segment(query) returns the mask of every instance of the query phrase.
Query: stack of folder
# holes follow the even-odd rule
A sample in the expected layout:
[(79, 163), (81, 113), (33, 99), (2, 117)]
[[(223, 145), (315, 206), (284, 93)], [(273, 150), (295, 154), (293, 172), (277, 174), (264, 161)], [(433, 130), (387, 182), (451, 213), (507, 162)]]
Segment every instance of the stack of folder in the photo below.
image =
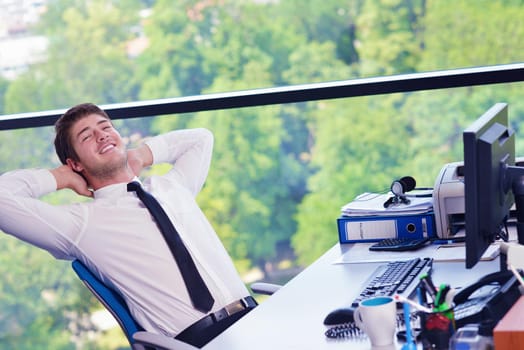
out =
[(409, 203), (396, 203), (385, 208), (384, 204), (392, 197), (392, 193), (371, 193), (365, 192), (341, 208), (341, 216), (337, 219), (340, 243), (373, 242), (388, 238), (413, 238), (432, 237), (436, 236), (434, 218), (432, 197), (409, 197)]

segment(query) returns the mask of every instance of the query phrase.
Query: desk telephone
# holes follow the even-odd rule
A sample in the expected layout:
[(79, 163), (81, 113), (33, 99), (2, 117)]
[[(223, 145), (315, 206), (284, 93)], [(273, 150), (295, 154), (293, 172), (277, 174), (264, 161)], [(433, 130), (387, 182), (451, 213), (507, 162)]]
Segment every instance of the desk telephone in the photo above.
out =
[(488, 328), (491, 334), (493, 329), (500, 320), (513, 305), (521, 295), (519, 287), (519, 283), (511, 271), (501, 271), (489, 274), (481, 278), (476, 282), (458, 292), (454, 298), (456, 327), (459, 328), (467, 324), (474, 323), (482, 324)]

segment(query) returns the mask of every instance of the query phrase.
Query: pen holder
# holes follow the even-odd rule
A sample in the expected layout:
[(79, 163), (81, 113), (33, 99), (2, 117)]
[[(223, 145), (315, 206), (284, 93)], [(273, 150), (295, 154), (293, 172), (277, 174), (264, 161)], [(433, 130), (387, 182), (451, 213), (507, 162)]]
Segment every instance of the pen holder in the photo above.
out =
[(449, 349), (449, 341), (455, 331), (454, 309), (454, 305), (450, 307), (442, 310), (436, 310), (432, 312), (419, 312), (419, 316), (421, 328), (421, 332), (420, 335), (423, 349), (443, 350)]

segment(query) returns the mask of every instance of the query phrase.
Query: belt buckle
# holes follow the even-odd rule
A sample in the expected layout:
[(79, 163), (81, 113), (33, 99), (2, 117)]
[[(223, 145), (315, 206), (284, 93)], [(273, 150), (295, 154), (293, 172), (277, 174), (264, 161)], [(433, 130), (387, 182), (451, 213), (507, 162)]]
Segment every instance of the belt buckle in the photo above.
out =
[(240, 299), (242, 300), (226, 305), (224, 308), (228, 316), (230, 316), (236, 313), (245, 309), (246, 307), (245, 303), (243, 299)]

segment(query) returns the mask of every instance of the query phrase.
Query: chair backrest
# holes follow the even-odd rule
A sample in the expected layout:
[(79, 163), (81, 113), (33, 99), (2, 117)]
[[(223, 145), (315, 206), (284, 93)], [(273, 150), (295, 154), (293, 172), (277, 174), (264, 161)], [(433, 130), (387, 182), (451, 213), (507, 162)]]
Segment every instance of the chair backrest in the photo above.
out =
[(79, 260), (74, 260), (72, 263), (72, 267), (78, 276), (86, 286), (115, 318), (126, 336), (131, 346), (134, 344), (133, 334), (138, 331), (143, 331), (143, 328), (133, 319), (125, 302), (122, 296), (107, 286), (99, 279)]

